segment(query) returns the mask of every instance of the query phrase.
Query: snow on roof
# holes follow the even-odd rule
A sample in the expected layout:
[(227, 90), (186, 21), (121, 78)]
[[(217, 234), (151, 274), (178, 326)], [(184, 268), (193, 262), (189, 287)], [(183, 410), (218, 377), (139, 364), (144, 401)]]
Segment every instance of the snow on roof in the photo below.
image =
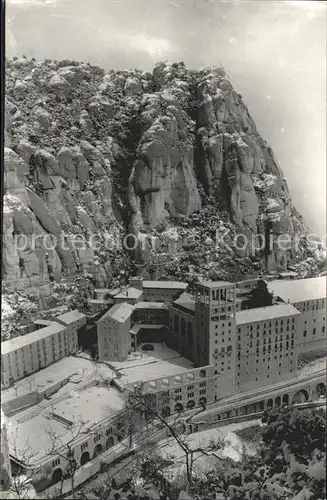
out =
[(6, 354), (27, 346), (33, 343), (46, 338), (54, 334), (65, 330), (65, 327), (53, 321), (52, 324), (43, 328), (22, 336), (17, 337), (8, 340), (1, 343), (1, 354)]
[(183, 293), (182, 293), (180, 297), (173, 302), (173, 305), (177, 305), (184, 308), (189, 310), (193, 312), (195, 311), (195, 301), (193, 297), (189, 293), (185, 292)]
[(62, 322), (66, 324), (69, 324), (79, 320), (82, 319), (86, 318), (85, 314), (82, 313), (77, 310), (72, 310), (55, 318), (55, 320), (60, 320), (58, 321)]
[(137, 334), (141, 329), (154, 330), (159, 330), (163, 328), (166, 328), (165, 325), (160, 325), (162, 324), (157, 325), (151, 324), (136, 324), (131, 328), (129, 333), (133, 334)]
[(32, 322), (36, 325), (40, 325), (47, 326), (51, 324), (52, 324), (53, 321), (44, 319), (37, 319)]
[(26, 415), (24, 411), (20, 420), (20, 413), (10, 420), (12, 424), (8, 427), (8, 439), (10, 443), (16, 442), (19, 451), (20, 446), (23, 450), (28, 440), (28, 444), (34, 452), (32, 460), (34, 462), (42, 458), (52, 446), (51, 438), (48, 433), (50, 427), (58, 438), (58, 441), (64, 445), (71, 439), (72, 435), (71, 429), (64, 425), (59, 419), (49, 418), (49, 412), (54, 413), (60, 417), (69, 421), (74, 422), (73, 429), (79, 430), (81, 422), (86, 422), (86, 429), (106, 419), (114, 418), (125, 406), (123, 395), (117, 390), (113, 388), (95, 387), (90, 387), (81, 391), (72, 391), (64, 398), (57, 402), (54, 398), (49, 405), (41, 408), (33, 407)]
[(268, 287), (270, 293), (274, 293), (275, 296), (279, 296), (285, 301), (290, 301), (290, 303), (294, 304), (311, 300), (317, 300), (326, 297), (326, 277), (322, 276), (322, 277), (309, 278), (298, 280), (277, 280), (269, 282)]
[(183, 282), (173, 281), (143, 281), (143, 288), (151, 288), (168, 289), (185, 290), (188, 286), (188, 284)]
[(193, 364), (184, 358), (180, 357), (170, 361), (156, 360), (156, 362), (143, 364), (141, 365), (121, 370), (122, 377), (118, 380), (124, 385), (141, 381), (147, 381), (164, 377), (169, 373), (169, 376), (176, 375), (189, 371), (193, 368)]
[(168, 305), (166, 303), (162, 302), (148, 302), (143, 301), (136, 303), (134, 306), (135, 309), (168, 309)]
[(116, 304), (100, 318), (97, 322), (99, 322), (105, 318), (110, 317), (115, 320), (122, 323), (126, 321), (126, 319), (128, 319), (132, 313), (134, 309), (132, 305), (125, 302), (117, 304)]
[(133, 287), (127, 287), (115, 295), (114, 296), (115, 299), (119, 299), (128, 298), (137, 299), (142, 295), (143, 291)]
[(296, 308), (289, 304), (280, 304), (276, 305), (271, 305), (271, 306), (248, 309), (236, 312), (236, 324), (239, 325), (250, 323), (281, 318), (292, 316), (299, 315), (300, 313)]

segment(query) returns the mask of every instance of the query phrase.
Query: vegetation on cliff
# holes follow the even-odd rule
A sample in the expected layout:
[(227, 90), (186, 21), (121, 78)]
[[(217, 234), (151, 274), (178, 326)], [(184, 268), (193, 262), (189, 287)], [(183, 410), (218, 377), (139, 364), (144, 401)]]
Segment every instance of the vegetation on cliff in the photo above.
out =
[[(240, 95), (233, 88), (226, 72), (222, 67), (208, 67), (196, 71), (187, 69), (184, 63), (158, 63), (152, 73), (138, 70), (105, 72), (96, 66), (69, 60), (38, 62), (24, 58), (6, 61), (5, 183), (4, 215), (3, 276), (11, 292), (19, 296), (22, 289), (52, 297), (54, 283), (72, 284), (82, 270), (93, 275), (96, 286), (117, 286), (132, 273), (141, 273), (148, 278), (182, 278), (191, 282), (199, 277), (234, 280), (265, 272), (286, 269), (290, 264), (298, 269), (302, 277), (320, 272), (325, 258), (324, 249), (307, 241), (308, 230), (292, 205), (286, 182), (271, 149), (261, 137)], [(282, 234), (290, 235), (290, 249), (280, 249), (277, 239)], [(256, 248), (253, 237), (267, 235), (271, 235), (263, 248)], [(133, 234), (135, 243), (126, 248), (125, 234)], [(237, 238), (249, 242), (245, 246)]]

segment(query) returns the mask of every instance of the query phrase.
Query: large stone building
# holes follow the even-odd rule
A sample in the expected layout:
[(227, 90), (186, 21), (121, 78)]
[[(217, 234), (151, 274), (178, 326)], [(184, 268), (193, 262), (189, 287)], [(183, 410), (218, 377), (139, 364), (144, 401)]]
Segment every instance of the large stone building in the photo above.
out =
[(132, 324), (131, 323), (131, 316), (133, 312), (133, 306), (126, 302), (116, 304), (100, 318), (97, 322), (98, 350), (99, 361), (123, 361), (131, 351), (132, 347), (132, 342), (130, 332)]
[(280, 300), (291, 304), (301, 313), (297, 327), (296, 345), (297, 355), (318, 351), (326, 350), (326, 277), (319, 277), (302, 280), (290, 280), (286, 281), (278, 280), (270, 282), (268, 286), (270, 291)]
[(53, 321), (50, 325), (25, 335), (21, 336), (2, 342), (1, 347), (1, 370), (2, 386), (7, 387), (14, 384), (15, 381), (25, 377), (30, 374), (41, 369), (70, 354), (77, 349), (77, 338), (69, 338), (66, 327)]
[(214, 366), (210, 365), (180, 373), (180, 374), (162, 377), (140, 383), (132, 383), (125, 385), (118, 381), (117, 386), (125, 393), (125, 397), (128, 399), (129, 393), (137, 387), (141, 388), (142, 392), (148, 395), (148, 404), (167, 418), (174, 413), (180, 413), (194, 408), (211, 404), (215, 401), (215, 381)]
[(143, 297), (141, 300), (145, 301), (156, 302), (171, 302), (177, 298), (181, 293), (187, 289), (188, 285), (189, 284), (177, 281), (148, 281), (144, 280), (140, 277), (132, 277), (129, 282), (131, 286), (138, 289), (143, 291)]
[(296, 376), (297, 362), (295, 340), (295, 334), (298, 328), (300, 312), (291, 305), (282, 303), (266, 307), (243, 310), (236, 313), (237, 343), (235, 367), (236, 383), (236, 392), (250, 390), (275, 383), (285, 378), (291, 378)]
[(267, 284), (262, 279), (238, 288), (234, 284), (226, 282), (205, 282), (196, 286), (194, 296), (184, 293), (170, 305), (169, 318), (170, 333), (168, 339), (169, 345), (190, 359), (198, 366), (210, 364), (215, 365), (215, 395), (216, 399), (231, 395), (237, 392), (249, 390), (272, 384), (283, 379), (295, 376), (299, 353), (326, 349), (325, 327), (326, 313), (326, 279), (322, 277), (302, 280), (277, 281)]
[(78, 348), (78, 332), (86, 326), (86, 316), (78, 311), (74, 310), (56, 317), (53, 321), (45, 320), (36, 320), (33, 327), (36, 329), (30, 333), (10, 339), (1, 343), (1, 385), (6, 388), (14, 384), (15, 381), (25, 377), (53, 363), (58, 360), (75, 352)]
[[(31, 419), (27, 421), (25, 415), (15, 417), (20, 423), (21, 442), (34, 425), (34, 437), (47, 420), (63, 437), (63, 445), (58, 451), (58, 456), (45, 455), (46, 444), (37, 438), (38, 456), (28, 467), (45, 483), (60, 481), (68, 464), (60, 458), (65, 450), (65, 439), (70, 439), (69, 429), (77, 413), (76, 407), (83, 408), (83, 420), (93, 422), (89, 433), (78, 436), (72, 445), (78, 466), (83, 465), (91, 459), (129, 436), (131, 421), (126, 403), (136, 387), (141, 388), (149, 404), (166, 417), (195, 408), (195, 414), (205, 406), (208, 412), (218, 413), (214, 404), (219, 399), (222, 405), (227, 404), (226, 419), (231, 413), (238, 393), (247, 392), (244, 402), (244, 409), (249, 397), (258, 397), (258, 390), (263, 387), (268, 391), (278, 386), (277, 382), (288, 383), (288, 378), (296, 379), (297, 359), (300, 353), (325, 349), (325, 277), (303, 280), (281, 280), (267, 284), (262, 280), (251, 281), (242, 285), (225, 282), (204, 282), (197, 285), (193, 294), (187, 293), (184, 286), (175, 286), (167, 301), (159, 301), (162, 291), (160, 286), (153, 302), (144, 297), (144, 288), (134, 304), (119, 301), (97, 321), (99, 360), (124, 361), (133, 348), (132, 343), (139, 330), (147, 328), (147, 343), (162, 319), (166, 319), (168, 332), (167, 343), (186, 358), (187, 365), (182, 366), (179, 356), (173, 352), (173, 358), (157, 362), (146, 354), (144, 365), (138, 357), (112, 382), (112, 386), (86, 386), (64, 398), (52, 402), (51, 412), (45, 407), (34, 413), (31, 408)], [(280, 404), (295, 400), (298, 389), (286, 397), (279, 396)], [(60, 318), (64, 324), (55, 323), (56, 327), (66, 332), (71, 318)], [(271, 406), (269, 398), (267, 404), (263, 401), (257, 404), (260, 410)], [(133, 420), (134, 429), (142, 424)], [(19, 342), (33, 333), (14, 340)], [(258, 412), (254, 405), (248, 412)], [(34, 334), (42, 335), (43, 328)], [(158, 346), (155, 354), (159, 356)]]

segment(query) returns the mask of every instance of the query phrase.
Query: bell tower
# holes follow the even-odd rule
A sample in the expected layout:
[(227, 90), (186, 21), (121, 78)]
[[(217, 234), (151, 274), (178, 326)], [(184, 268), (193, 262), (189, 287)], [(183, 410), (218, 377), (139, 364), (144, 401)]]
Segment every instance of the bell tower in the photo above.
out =
[(234, 283), (219, 281), (199, 283), (196, 287), (195, 292), (195, 336), (194, 357), (197, 366), (202, 366), (211, 364), (215, 365), (215, 390), (216, 400), (235, 393), (236, 351), (236, 334), (237, 334), (235, 314), (236, 310), (236, 287)]

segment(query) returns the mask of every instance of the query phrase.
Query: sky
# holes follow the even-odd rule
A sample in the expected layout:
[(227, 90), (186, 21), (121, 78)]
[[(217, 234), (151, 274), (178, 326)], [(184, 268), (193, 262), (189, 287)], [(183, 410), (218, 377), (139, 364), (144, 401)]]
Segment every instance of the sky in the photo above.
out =
[(139, 69), (150, 70), (159, 60), (184, 61), (189, 68), (197, 68), (210, 64), (223, 63), (236, 91), (240, 93), (257, 125), (259, 132), (272, 148), (286, 177), (294, 203), (314, 232), (325, 238), (326, 228), (326, 20), (327, 2), (320, 1), (200, 0), (14, 0), (6, 0), (6, 57), (25, 55), (39, 60), (70, 58), (98, 65), (106, 69)]

